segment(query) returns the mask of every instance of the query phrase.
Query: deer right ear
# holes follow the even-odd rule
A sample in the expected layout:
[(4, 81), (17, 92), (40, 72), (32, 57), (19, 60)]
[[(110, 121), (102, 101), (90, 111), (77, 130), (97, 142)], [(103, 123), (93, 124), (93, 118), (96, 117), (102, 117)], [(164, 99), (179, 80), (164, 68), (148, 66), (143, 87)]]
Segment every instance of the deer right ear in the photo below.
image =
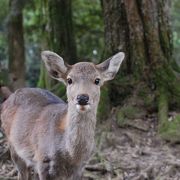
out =
[(125, 54), (122, 52), (120, 52), (116, 54), (110, 58), (100, 64), (96, 65), (97, 68), (100, 72), (101, 73), (104, 80), (105, 81), (112, 80), (115, 76), (119, 69), (123, 60), (124, 60)]
[(51, 76), (53, 78), (61, 81), (65, 83), (66, 77), (68, 71), (68, 67), (69, 66), (65, 65), (63, 58), (61, 57), (57, 54), (53, 52), (49, 51), (44, 51), (41, 53), (41, 57), (45, 64), (45, 66), (47, 70)]

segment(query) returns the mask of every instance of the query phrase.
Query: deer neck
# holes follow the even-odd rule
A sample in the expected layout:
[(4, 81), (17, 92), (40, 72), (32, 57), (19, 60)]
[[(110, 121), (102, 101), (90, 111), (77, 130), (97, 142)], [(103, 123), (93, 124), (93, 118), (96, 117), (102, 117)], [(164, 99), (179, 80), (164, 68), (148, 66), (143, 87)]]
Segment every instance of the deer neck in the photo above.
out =
[(80, 113), (76, 111), (74, 106), (69, 105), (68, 108), (67, 116), (69, 123), (69, 124), (66, 130), (66, 140), (65, 145), (66, 143), (66, 149), (71, 157), (74, 158), (75, 161), (82, 158), (82, 156), (88, 156), (91, 152), (93, 147), (94, 141), (94, 135), (96, 122), (96, 118), (97, 106), (92, 108), (90, 111), (82, 113)]

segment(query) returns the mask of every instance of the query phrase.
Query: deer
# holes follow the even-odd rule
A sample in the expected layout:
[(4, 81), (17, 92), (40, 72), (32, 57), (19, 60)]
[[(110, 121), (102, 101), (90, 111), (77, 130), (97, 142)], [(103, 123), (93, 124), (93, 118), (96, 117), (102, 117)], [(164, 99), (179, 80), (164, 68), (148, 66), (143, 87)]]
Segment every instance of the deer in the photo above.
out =
[(90, 62), (79, 62), (73, 65), (70, 65), (64, 62), (63, 58), (51, 51), (42, 51), (41, 57), (50, 76), (66, 85), (67, 103), (52, 93), (50, 91), (38, 88), (21, 88), (12, 93), (2, 105), (1, 115), (2, 127), (7, 138), (8, 143), (12, 160), (17, 170), (19, 180), (28, 180), (33, 178), (39, 180), (78, 180), (82, 179), (82, 174), (86, 164), (93, 153), (97, 110), (100, 97), (100, 88), (106, 81), (111, 80), (115, 77), (125, 56), (123, 52), (118, 53), (103, 62), (96, 65)]

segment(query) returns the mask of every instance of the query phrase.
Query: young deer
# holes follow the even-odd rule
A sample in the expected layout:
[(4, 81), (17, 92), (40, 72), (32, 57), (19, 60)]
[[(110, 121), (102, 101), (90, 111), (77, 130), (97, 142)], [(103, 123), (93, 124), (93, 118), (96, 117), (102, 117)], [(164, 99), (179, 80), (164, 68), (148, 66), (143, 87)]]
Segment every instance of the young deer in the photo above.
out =
[(48, 51), (44, 51), (42, 54), (42, 58), (48, 71), (51, 76), (67, 85), (67, 92), (68, 104), (67, 104), (57, 97), (48, 91), (37, 88), (26, 88), (20, 89), (11, 94), (7, 100), (3, 103), (1, 112), (2, 126), (8, 139), (11, 155), (18, 172), (18, 179), (25, 180), (31, 179), (31, 169), (34, 171), (35, 179), (44, 180), (77, 180), (81, 179), (83, 169), (85, 164), (92, 153), (94, 142), (94, 136), (96, 121), (96, 116), (97, 108), (100, 96), (100, 88), (105, 81), (113, 79), (119, 68), (124, 58), (124, 53), (120, 52), (104, 62), (97, 65), (87, 62), (81, 62), (71, 66), (64, 63), (63, 59), (55, 53)]

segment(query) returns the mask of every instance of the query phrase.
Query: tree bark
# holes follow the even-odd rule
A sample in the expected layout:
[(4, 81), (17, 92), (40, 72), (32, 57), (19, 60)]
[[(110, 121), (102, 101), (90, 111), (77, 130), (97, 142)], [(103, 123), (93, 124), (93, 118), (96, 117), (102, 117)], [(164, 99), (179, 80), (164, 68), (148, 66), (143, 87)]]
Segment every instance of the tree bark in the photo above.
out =
[[(173, 61), (172, 54), (173, 49), (172, 44), (172, 36), (169, 21), (170, 2), (167, 0), (124, 0), (102, 0), (102, 6), (104, 15), (105, 29), (105, 33), (106, 51), (108, 55), (116, 53), (118, 51), (125, 51), (126, 58), (123, 69), (124, 77), (131, 77), (131, 79), (143, 81), (149, 86), (156, 90), (158, 108), (160, 124), (164, 124), (167, 119), (168, 109), (168, 97), (175, 94), (179, 99), (180, 89), (175, 76), (171, 67), (171, 62)], [(113, 94), (117, 94), (115, 86), (112, 86), (110, 91), (113, 91)], [(121, 84), (116, 81), (116, 86)], [(118, 98), (114, 98), (113, 101), (117, 101)]]
[(11, 86), (12, 84), (13, 89), (17, 89), (22, 87), (25, 86), (25, 50), (24, 46), (23, 27), (23, 8), (25, 4), (25, 0), (10, 0), (10, 11), (8, 19), (8, 41), (9, 61), (9, 68), (10, 78), (12, 82)]
[(149, 65), (158, 59), (158, 61), (170, 60), (172, 56), (172, 44), (171, 33), (169, 23), (169, 15), (167, 11), (169, 11), (168, 1), (158, 1), (152, 0), (148, 1), (144, 0), (126, 0), (128, 1), (120, 0), (114, 0), (106, 1), (108, 0), (103, 0), (102, 4), (104, 15), (105, 29), (105, 33), (106, 51), (109, 55), (119, 51), (126, 51), (126, 65), (125, 70), (126, 74), (132, 74), (136, 76), (141, 77), (144, 70), (149, 69)]
[[(73, 28), (71, 0), (52, 0), (50, 1), (49, 1), (46, 8), (47, 8), (48, 12), (46, 12), (46, 14), (49, 18), (46, 26), (48, 26), (49, 34), (47, 38), (48, 43), (47, 48), (50, 49), (58, 54), (62, 57), (63, 57), (66, 63), (72, 64), (76, 63), (77, 56), (76, 53), (76, 47), (74, 33)], [(46, 70), (44, 70), (44, 66), (41, 66), (40, 76), (39, 79), (38, 86), (42, 88), (46, 88), (53, 91), (55, 94), (60, 95), (65, 94), (65, 89), (63, 85), (57, 86), (57, 81), (56, 81), (51, 78), (47, 76)]]
[(50, 35), (50, 40), (52, 48), (55, 52), (61, 55), (65, 60), (67, 62), (70, 64), (74, 64), (76, 61), (76, 48), (74, 34), (73, 28), (72, 13), (72, 9), (71, 0), (52, 0), (50, 1), (49, 2), (50, 27), (51, 28)]

